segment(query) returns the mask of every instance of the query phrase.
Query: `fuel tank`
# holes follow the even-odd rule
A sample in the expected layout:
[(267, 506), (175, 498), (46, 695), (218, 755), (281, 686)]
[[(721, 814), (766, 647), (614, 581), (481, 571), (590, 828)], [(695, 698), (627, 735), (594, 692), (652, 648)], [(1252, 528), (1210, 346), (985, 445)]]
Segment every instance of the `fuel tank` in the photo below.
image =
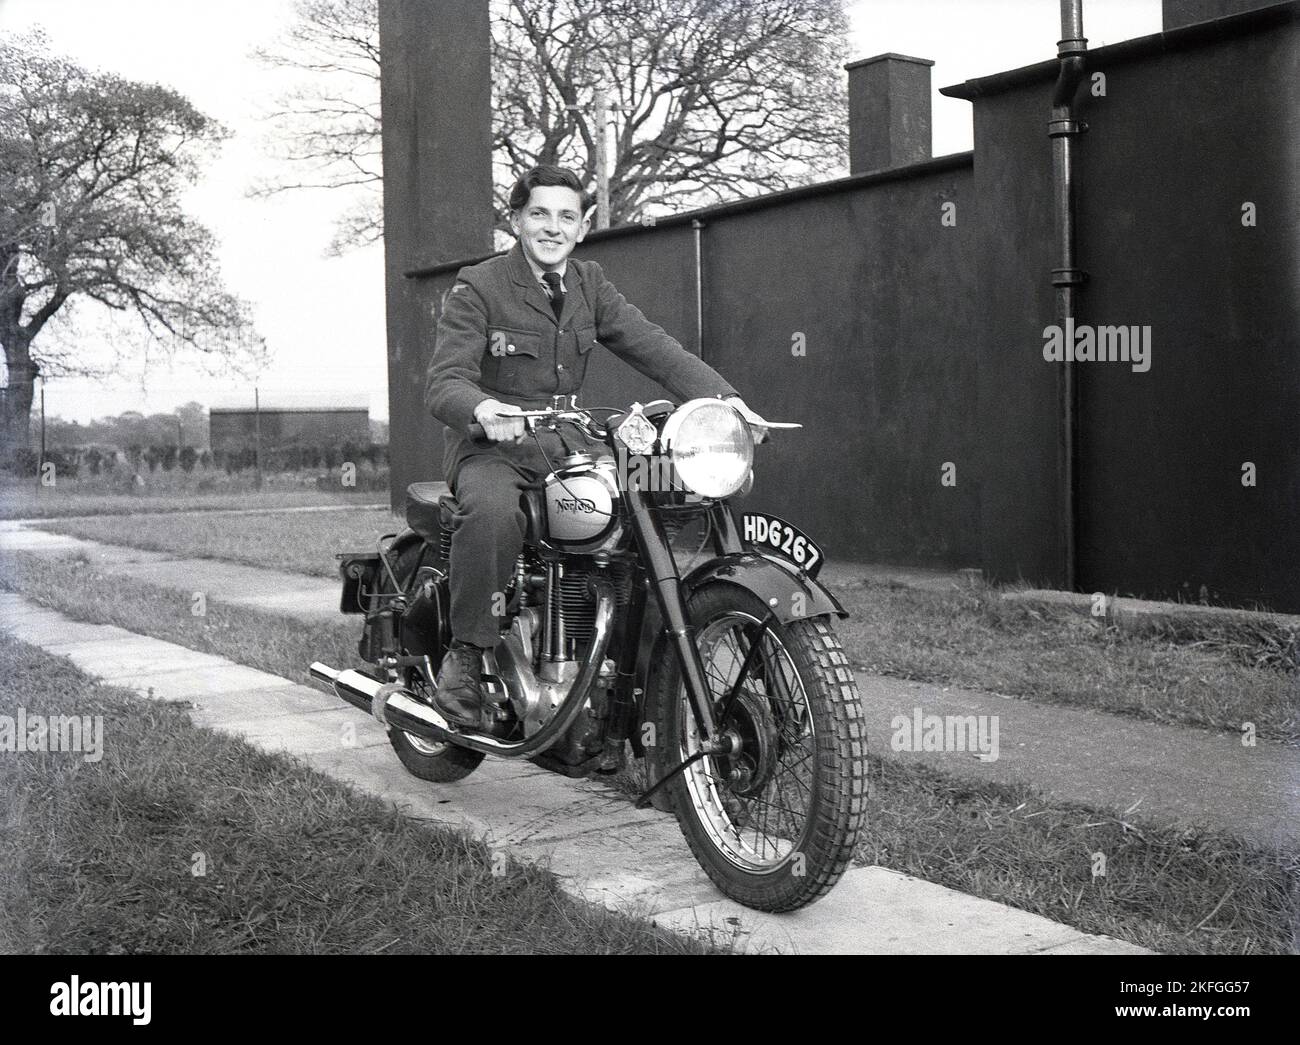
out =
[(544, 495), (548, 541), (552, 546), (568, 551), (588, 553), (615, 546), (622, 533), (623, 523), (616, 467), (613, 457), (578, 453), (565, 457), (544, 480)]

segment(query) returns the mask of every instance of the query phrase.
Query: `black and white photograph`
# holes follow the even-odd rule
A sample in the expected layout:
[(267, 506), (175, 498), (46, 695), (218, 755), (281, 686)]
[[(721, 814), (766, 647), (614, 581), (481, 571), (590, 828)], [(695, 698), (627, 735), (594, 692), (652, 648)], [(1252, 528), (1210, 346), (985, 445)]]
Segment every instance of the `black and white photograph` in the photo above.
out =
[[(1255, 0), (0, 0), (0, 955), (24, 959), (32, 1012), (167, 1029), (212, 992), (313, 976), (307, 956), (400, 957), (387, 992), (372, 966), (327, 969), (312, 994), (378, 993), (390, 1007), (487, 980), (419, 971), (426, 956), (925, 956), (926, 966), (873, 965), (898, 1001), (922, 1005), (940, 975), (973, 1005), (1019, 984), (1010, 1026), (1041, 1010), (1067, 1020), (1255, 1020), (1284, 1011), (1262, 994), (1280, 956), (1300, 952), (1300, 1)], [(221, 962), (208, 977), (158, 958), (276, 955), (274, 967)], [(1017, 956), (1013, 973), (969, 959)]]

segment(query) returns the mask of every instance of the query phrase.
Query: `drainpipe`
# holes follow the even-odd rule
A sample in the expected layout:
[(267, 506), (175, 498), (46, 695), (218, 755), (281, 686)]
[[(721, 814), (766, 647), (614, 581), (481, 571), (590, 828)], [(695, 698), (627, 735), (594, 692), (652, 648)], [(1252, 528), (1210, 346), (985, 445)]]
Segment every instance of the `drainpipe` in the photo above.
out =
[(695, 288), (697, 351), (700, 359), (704, 360), (703, 343), (702, 277), (702, 251), (701, 234), (705, 223), (697, 218), (692, 220), (692, 224), (694, 243), (695, 269)]
[[(1061, 0), (1061, 38), (1058, 43), (1059, 74), (1053, 93), (1049, 131), (1053, 152), (1053, 191), (1058, 265), (1052, 269), (1052, 283), (1056, 290), (1056, 320), (1063, 332), (1075, 314), (1077, 288), (1086, 282), (1087, 274), (1075, 266), (1073, 139), (1088, 128), (1075, 117), (1073, 102), (1078, 87), (1085, 75), (1087, 44), (1082, 25), (1082, 0)], [(1060, 426), (1058, 448), (1062, 487), (1062, 518), (1065, 588), (1072, 591), (1077, 588), (1077, 388), (1073, 362), (1061, 363), (1058, 384)]]

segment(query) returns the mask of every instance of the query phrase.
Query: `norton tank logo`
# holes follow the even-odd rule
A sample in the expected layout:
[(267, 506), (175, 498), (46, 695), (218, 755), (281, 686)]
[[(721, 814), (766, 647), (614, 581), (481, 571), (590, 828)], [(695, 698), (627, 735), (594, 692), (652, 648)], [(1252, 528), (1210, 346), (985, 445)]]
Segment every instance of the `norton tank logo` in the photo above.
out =
[(589, 499), (579, 498), (556, 498), (555, 503), (558, 510), (583, 514), (590, 514), (596, 511), (595, 502)]

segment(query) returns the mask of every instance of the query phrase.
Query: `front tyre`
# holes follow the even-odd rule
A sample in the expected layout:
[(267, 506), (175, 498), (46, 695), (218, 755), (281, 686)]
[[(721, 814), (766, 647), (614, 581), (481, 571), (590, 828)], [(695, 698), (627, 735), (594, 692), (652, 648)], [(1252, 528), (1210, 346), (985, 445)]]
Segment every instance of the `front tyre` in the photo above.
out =
[[(700, 865), (723, 893), (748, 907), (771, 912), (793, 911), (826, 895), (848, 867), (865, 817), (866, 741), (859, 694), (848, 662), (828, 617), (773, 623), (729, 717), (728, 727), (742, 742), (738, 756), (705, 756), (677, 775), (667, 787), (684, 835)], [(767, 611), (762, 601), (742, 588), (715, 583), (695, 593), (686, 604), (713, 697), (715, 717), (737, 678), (751, 640)], [(675, 656), (668, 656), (652, 684), (661, 773), (668, 773), (700, 750), (700, 735)]]

